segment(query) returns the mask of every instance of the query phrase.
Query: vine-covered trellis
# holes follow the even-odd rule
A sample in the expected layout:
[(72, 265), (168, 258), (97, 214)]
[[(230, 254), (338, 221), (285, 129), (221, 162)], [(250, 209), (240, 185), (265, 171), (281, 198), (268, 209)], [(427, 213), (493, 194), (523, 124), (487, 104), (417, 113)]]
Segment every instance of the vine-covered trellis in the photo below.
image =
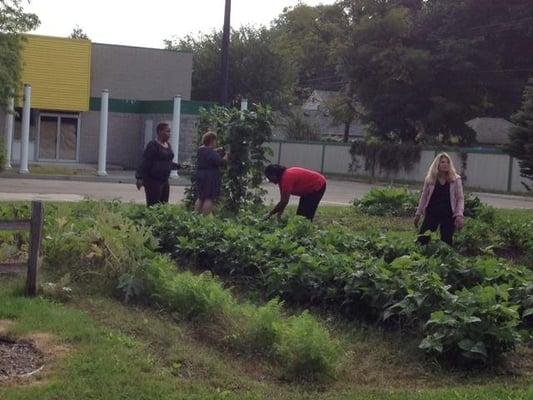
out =
[[(227, 164), (223, 171), (222, 186), (222, 194), (219, 202), (223, 210), (235, 213), (248, 206), (262, 204), (265, 191), (262, 187), (264, 166), (267, 161), (266, 156), (270, 150), (264, 143), (270, 141), (272, 134), (272, 113), (269, 107), (258, 106), (252, 111), (241, 111), (237, 109), (217, 106), (207, 110), (201, 110), (198, 132), (198, 144), (202, 135), (209, 130), (216, 132), (218, 136), (218, 146), (224, 146), (229, 155)], [(186, 204), (191, 206), (196, 198), (194, 171), (191, 178), (192, 184), (186, 191)]]

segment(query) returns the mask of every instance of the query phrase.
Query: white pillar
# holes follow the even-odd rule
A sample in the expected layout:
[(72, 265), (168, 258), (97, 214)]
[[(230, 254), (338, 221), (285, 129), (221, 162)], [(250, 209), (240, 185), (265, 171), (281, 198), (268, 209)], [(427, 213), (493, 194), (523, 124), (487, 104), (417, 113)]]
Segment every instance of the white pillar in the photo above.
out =
[(107, 89), (102, 90), (101, 101), (100, 119), (99, 142), (98, 161), (98, 165), (97, 176), (107, 176), (106, 168), (107, 148), (108, 119), (108, 111), (109, 93)]
[(30, 172), (28, 168), (29, 144), (30, 117), (31, 103), (31, 86), (28, 84), (24, 84), (24, 102), (22, 118), (21, 137), (20, 164), (19, 174), (26, 174)]
[[(171, 131), (171, 145), (174, 152), (174, 162), (178, 163), (179, 145), (180, 126), (181, 114), (181, 95), (174, 96), (173, 111), (173, 115)], [(171, 177), (178, 177), (178, 173), (175, 169), (171, 174)]]
[(242, 99), (241, 102), (241, 111), (245, 111), (248, 110), (248, 100), (246, 99)]
[(5, 166), (4, 164), (5, 169), (11, 169), (12, 144), (13, 139), (14, 119), (14, 98), (10, 97), (8, 100), (6, 112), (5, 117), (5, 145), (6, 149), (5, 160)]
[(144, 141), (144, 148), (152, 139), (153, 141), (153, 120), (149, 119), (147, 120), (145, 120), (145, 124)]

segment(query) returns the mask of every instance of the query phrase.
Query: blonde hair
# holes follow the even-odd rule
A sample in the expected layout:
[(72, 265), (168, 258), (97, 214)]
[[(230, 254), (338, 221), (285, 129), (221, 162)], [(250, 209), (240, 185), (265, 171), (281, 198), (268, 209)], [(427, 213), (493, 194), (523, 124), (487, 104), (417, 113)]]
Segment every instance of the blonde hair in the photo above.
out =
[(217, 139), (217, 135), (216, 133), (212, 131), (207, 131), (202, 137), (202, 143), (204, 146), (208, 146)]
[(438, 169), (440, 162), (443, 157), (449, 161), (449, 169), (447, 179), (450, 182), (454, 181), (460, 178), (460, 176), (457, 172), (454, 165), (452, 158), (445, 152), (440, 152), (435, 158), (431, 164), (428, 170), (425, 180), (428, 183), (435, 183), (437, 179), (438, 175)]

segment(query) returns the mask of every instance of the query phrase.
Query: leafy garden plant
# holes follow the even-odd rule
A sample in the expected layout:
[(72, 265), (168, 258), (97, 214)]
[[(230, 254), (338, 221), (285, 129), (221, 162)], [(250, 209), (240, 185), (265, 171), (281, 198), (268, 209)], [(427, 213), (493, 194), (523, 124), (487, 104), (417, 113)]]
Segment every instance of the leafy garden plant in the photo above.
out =
[[(216, 131), (218, 138), (218, 145), (225, 147), (229, 154), (228, 162), (223, 171), (221, 205), (223, 209), (232, 213), (236, 213), (245, 207), (262, 204), (262, 198), (265, 192), (261, 187), (263, 180), (263, 171), (269, 149), (263, 145), (272, 138), (272, 113), (269, 107), (257, 106), (254, 111), (241, 111), (235, 108), (215, 107), (201, 111), (198, 133), (199, 138), (208, 130)], [(186, 192), (186, 204), (191, 205), (195, 202), (196, 195), (193, 175), (191, 185)]]

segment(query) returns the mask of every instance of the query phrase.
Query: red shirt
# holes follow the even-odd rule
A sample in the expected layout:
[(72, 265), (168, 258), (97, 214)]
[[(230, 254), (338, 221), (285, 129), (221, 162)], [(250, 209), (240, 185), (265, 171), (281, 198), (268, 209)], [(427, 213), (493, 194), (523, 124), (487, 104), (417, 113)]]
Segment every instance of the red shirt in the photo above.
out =
[(292, 195), (303, 196), (320, 190), (326, 184), (326, 180), (324, 176), (317, 172), (303, 168), (297, 167), (292, 167), (285, 170), (281, 178), (279, 185), (281, 193), (289, 193)]

